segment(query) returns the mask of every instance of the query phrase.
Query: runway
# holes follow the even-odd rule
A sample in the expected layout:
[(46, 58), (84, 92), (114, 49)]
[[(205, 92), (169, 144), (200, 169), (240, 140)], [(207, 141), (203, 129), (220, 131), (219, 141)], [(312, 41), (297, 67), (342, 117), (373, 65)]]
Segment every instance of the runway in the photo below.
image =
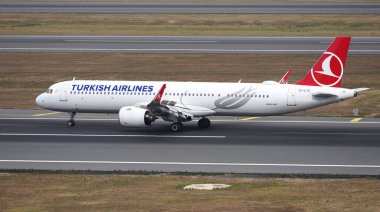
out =
[(380, 119), (376, 118), (353, 119), (349, 117), (341, 118), (283, 116), (271, 117), (212, 117), (212, 127), (206, 131), (198, 129), (195, 122), (185, 123), (184, 131), (180, 133), (169, 133), (169, 123), (161, 121), (155, 122), (151, 128), (124, 128), (119, 125), (116, 115), (96, 114), (78, 114), (75, 128), (64, 127), (68, 115), (44, 110), (2, 110), (0, 112), (0, 168), (4, 169), (97, 170), (133, 170), (195, 172), (269, 173), (301, 173), (375, 175), (380, 175)]
[[(111, 52), (134, 53), (204, 53), (227, 54), (319, 54), (323, 52), (333, 40), (333, 37), (250, 37), (228, 36), (0, 36), (0, 52)], [(380, 54), (380, 37), (353, 37), (350, 46), (349, 54)]]
[(121, 14), (168, 14), (166, 13), (175, 14), (273, 14), (333, 14), (380, 14), (380, 3), (173, 3), (169, 2), (161, 3), (133, 3), (111, 2), (0, 2), (0, 13), (82, 13)]

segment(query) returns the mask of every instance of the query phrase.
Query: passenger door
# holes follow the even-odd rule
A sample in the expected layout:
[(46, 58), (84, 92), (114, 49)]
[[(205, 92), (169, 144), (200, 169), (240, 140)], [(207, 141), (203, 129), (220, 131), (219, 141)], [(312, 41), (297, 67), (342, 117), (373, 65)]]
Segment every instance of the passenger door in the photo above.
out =
[(288, 90), (287, 101), (287, 105), (290, 106), (296, 106), (296, 90), (295, 88), (291, 88)]
[(68, 87), (69, 86), (65, 85), (61, 87), (60, 90), (60, 101), (67, 101), (67, 97)]

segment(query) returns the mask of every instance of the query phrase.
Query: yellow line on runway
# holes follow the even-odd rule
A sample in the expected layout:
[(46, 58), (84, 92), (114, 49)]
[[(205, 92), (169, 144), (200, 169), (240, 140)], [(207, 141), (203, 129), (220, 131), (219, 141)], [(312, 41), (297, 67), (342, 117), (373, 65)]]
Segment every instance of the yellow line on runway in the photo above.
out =
[(241, 121), (245, 121), (257, 119), (260, 117), (250, 117), (246, 118), (240, 119)]
[(350, 121), (351, 122), (358, 122), (363, 119), (361, 118), (355, 118)]
[(62, 112), (50, 112), (52, 113), (48, 113), (36, 114), (32, 115), (36, 117), (42, 116), (45, 116), (58, 114)]

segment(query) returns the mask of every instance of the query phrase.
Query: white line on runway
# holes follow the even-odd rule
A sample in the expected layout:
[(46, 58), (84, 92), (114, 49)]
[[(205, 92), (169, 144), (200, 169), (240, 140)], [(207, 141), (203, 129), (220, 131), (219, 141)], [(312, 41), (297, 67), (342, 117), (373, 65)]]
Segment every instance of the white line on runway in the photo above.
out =
[[(148, 51), (153, 52), (189, 52), (322, 52), (326, 50), (292, 50), (286, 49), (288, 50), (270, 50), (266, 49), (260, 50), (254, 50), (232, 49), (109, 49), (103, 48), (105, 49), (89, 48), (0, 48), (0, 51), (56, 51), (69, 51), (73, 52), (78, 51), (116, 51), (123, 52), (121, 51), (138, 52)], [(349, 50), (349, 52), (375, 53), (380, 52), (380, 50)]]
[(185, 135), (152, 135), (132, 134), (55, 134), (29, 133), (0, 133), (0, 136), (52, 136), (73, 137), (136, 137), (165, 138), (212, 138), (223, 139), (227, 137), (225, 136), (203, 136), (191, 135), (187, 136)]
[(74, 163), (97, 164), (128, 164), (163, 165), (193, 165), (216, 166), (260, 166), (295, 167), (330, 167), (353, 168), (380, 168), (380, 165), (367, 165), (335, 164), (277, 164), (267, 163), (269, 164), (263, 163), (218, 163), (196, 162), (153, 162), (149, 161), (145, 162), (131, 161), (75, 161), (53, 160), (0, 160), (0, 162), (7, 163), (5, 162), (18, 163)]

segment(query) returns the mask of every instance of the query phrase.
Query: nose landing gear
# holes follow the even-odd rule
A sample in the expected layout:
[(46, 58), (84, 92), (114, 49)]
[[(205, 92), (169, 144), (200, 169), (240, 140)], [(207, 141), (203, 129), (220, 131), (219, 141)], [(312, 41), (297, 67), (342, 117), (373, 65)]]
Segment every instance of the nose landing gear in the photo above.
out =
[(183, 127), (183, 124), (180, 122), (175, 122), (171, 124), (171, 128), (170, 128), (172, 132), (177, 132), (182, 131)]
[(70, 118), (70, 120), (65, 124), (69, 127), (74, 127), (75, 125), (75, 121), (74, 120), (76, 113), (77, 112), (69, 112)]

